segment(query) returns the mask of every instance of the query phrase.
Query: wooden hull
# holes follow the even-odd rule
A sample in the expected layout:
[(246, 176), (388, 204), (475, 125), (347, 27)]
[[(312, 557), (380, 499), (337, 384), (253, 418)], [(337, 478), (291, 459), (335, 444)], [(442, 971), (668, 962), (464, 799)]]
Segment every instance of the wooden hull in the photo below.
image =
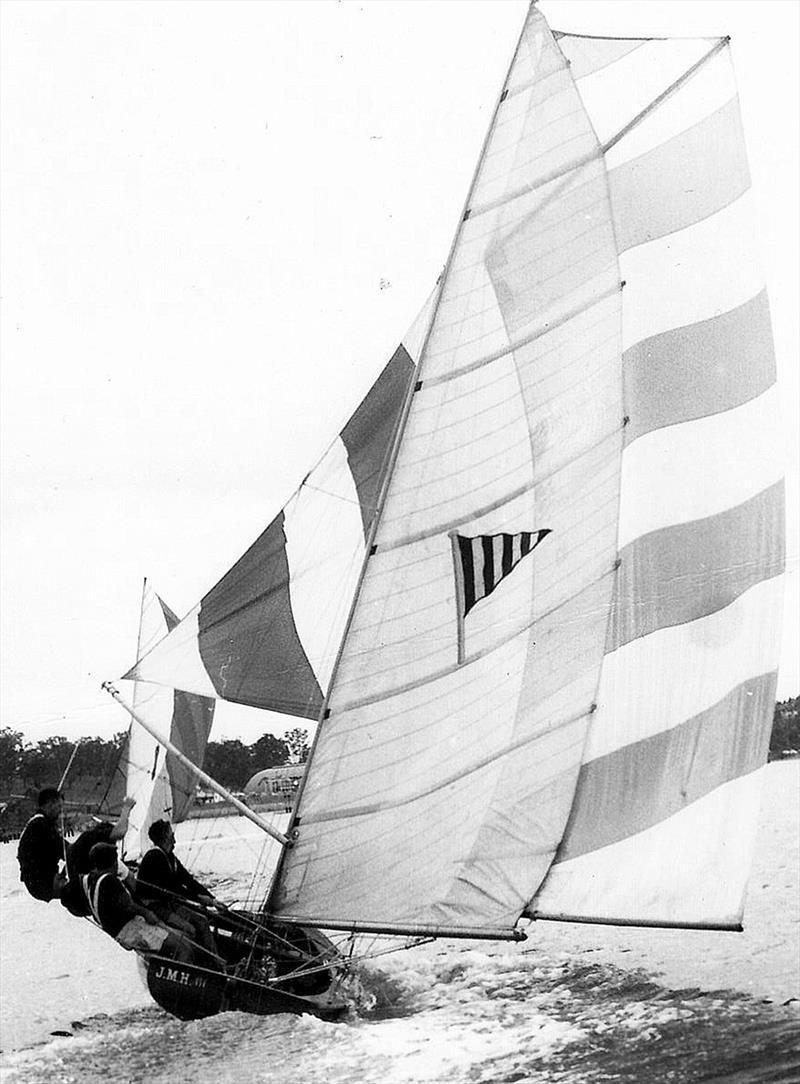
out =
[(234, 922), (233, 929), (219, 928), (215, 931), (220, 952), (230, 962), (224, 972), (197, 964), (180, 962), (155, 954), (143, 958), (147, 987), (154, 1000), (170, 1014), (184, 1020), (197, 1019), (225, 1011), (241, 1011), (261, 1015), (281, 1013), (309, 1013), (329, 1021), (345, 1014), (351, 1006), (343, 988), (345, 984), (344, 964), (331, 943), (318, 930), (299, 928), (261, 928), (255, 937), (244, 938)]

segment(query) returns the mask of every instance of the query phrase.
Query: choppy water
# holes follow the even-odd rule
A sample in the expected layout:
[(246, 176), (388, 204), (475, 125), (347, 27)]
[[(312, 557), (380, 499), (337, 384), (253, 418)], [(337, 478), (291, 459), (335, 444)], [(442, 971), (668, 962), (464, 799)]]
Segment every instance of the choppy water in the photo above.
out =
[(335, 1024), (285, 1015), (263, 1018), (233, 1012), (188, 1024), (171, 1019), (156, 1006), (73, 1022), (70, 1037), (56, 1037), (39, 1047), (3, 1056), (2, 1084), (31, 1084), (46, 1080), (60, 1084), (128, 1084), (190, 1081), (238, 1084), (431, 1084), (442, 1081), (475, 1084), (581, 1084), (600, 1081), (687, 1084), (703, 1081), (742, 1084), (800, 1081), (800, 1016), (796, 1002), (783, 1005), (753, 999), (738, 993), (665, 988), (641, 972), (591, 960), (591, 953), (558, 954), (535, 949), (487, 951), (429, 946), (387, 957), (365, 977), (377, 1004), (368, 1014)]

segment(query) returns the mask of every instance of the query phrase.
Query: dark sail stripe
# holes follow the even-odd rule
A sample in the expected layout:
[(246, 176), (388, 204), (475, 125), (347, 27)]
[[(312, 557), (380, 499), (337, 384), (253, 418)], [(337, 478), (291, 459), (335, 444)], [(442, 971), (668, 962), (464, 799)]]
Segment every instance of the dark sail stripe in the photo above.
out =
[(480, 541), (483, 553), (483, 595), (488, 595), (493, 589), (495, 585), (494, 560), (494, 540), (492, 536), (484, 536)]
[(625, 352), (623, 359), (625, 407), (629, 420), (624, 435), (626, 445), (644, 434), (663, 427), (704, 417), (737, 407), (763, 393), (776, 381), (776, 371), (767, 292), (762, 291), (756, 297), (732, 310), (695, 324), (664, 332), (637, 344)]
[(198, 618), (200, 656), (218, 694), (225, 699), (275, 711), (316, 719), (322, 704), (322, 693), (297, 632), (291, 605), (283, 512), (281, 512), (242, 557), (201, 601)]
[(468, 612), (474, 605), (476, 601), (475, 584), (475, 572), (473, 559), (472, 540), (458, 535), (458, 542), (463, 568), (464, 594), (464, 613)]
[(365, 398), (348, 421), (340, 435), (347, 451), (348, 461), (358, 494), (365, 537), (367, 536), (376, 507), (383, 471), (409, 384), (415, 372), (415, 367), (406, 349), (400, 345)]
[(661, 629), (690, 622), (723, 609), (751, 587), (782, 572), (784, 567), (784, 482), (780, 481), (742, 504), (710, 517), (657, 530), (636, 539), (622, 550), (606, 647), (607, 654), (633, 640)]
[(755, 770), (765, 762), (770, 735), (777, 677), (774, 671), (745, 681), (712, 707), (679, 726), (627, 746), (582, 766), (567, 829), (555, 862), (563, 862), (627, 838), (668, 818), (723, 784)]
[(501, 567), (502, 575), (505, 576), (512, 570), (514, 562), (513, 557), (514, 539), (511, 535), (505, 534), (502, 537), (502, 560)]
[[(751, 186), (739, 113), (738, 100), (734, 98), (719, 110), (645, 154), (611, 170), (608, 179), (619, 252), (683, 229), (711, 215), (732, 203)], [(708, 183), (709, 176), (716, 178), (713, 185)]]

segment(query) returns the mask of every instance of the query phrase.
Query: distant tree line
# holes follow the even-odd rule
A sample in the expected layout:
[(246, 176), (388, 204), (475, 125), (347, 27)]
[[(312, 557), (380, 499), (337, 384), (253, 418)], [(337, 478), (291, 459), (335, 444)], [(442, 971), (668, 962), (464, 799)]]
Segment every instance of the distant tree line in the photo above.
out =
[(800, 697), (795, 697), (786, 701), (777, 703), (775, 708), (770, 746), (770, 758), (778, 757), (792, 751), (800, 753)]
[[(248, 746), (237, 739), (209, 742), (203, 767), (210, 775), (229, 790), (242, 790), (251, 776), (264, 768), (305, 762), (309, 751), (307, 730), (299, 727), (291, 730), (281, 739), (267, 733)], [(0, 731), (0, 799), (33, 791), (60, 780), (75, 749), (75, 743), (63, 737), (51, 737), (35, 743), (25, 743), (22, 733), (3, 727)], [(68, 791), (79, 800), (102, 799), (102, 789), (118, 765), (126, 734), (120, 731), (110, 739), (85, 738), (80, 741), (68, 776)], [(776, 704), (770, 746), (770, 758), (779, 757), (789, 751), (800, 751), (800, 696)]]
[[(61, 736), (47, 738), (35, 743), (25, 743), (22, 733), (3, 727), (0, 731), (0, 798), (6, 799), (13, 794), (22, 795), (59, 782), (74, 753), (66, 785), (69, 797), (81, 801), (102, 800), (104, 787), (111, 779), (119, 762), (126, 736), (123, 731), (108, 739), (83, 737), (78, 744)], [(249, 746), (236, 739), (208, 743), (203, 767), (208, 773), (229, 790), (241, 790), (253, 774), (264, 768), (306, 761), (308, 754), (308, 733), (300, 727), (292, 729), (281, 739), (267, 733)]]

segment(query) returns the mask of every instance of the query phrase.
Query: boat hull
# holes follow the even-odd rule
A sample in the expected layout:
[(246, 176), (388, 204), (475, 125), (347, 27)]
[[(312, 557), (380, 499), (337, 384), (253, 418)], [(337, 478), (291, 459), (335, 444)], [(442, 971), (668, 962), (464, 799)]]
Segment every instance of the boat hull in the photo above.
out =
[(238, 936), (235, 923), (232, 929), (219, 928), (215, 931), (220, 952), (229, 962), (224, 971), (191, 963), (186, 963), (155, 954), (142, 958), (147, 988), (156, 1003), (173, 1016), (185, 1020), (204, 1018), (225, 1011), (239, 1011), (262, 1015), (282, 1013), (312, 1014), (328, 1021), (346, 1015), (352, 1005), (345, 992), (345, 968), (333, 945), (318, 930), (262, 927), (255, 939)]

